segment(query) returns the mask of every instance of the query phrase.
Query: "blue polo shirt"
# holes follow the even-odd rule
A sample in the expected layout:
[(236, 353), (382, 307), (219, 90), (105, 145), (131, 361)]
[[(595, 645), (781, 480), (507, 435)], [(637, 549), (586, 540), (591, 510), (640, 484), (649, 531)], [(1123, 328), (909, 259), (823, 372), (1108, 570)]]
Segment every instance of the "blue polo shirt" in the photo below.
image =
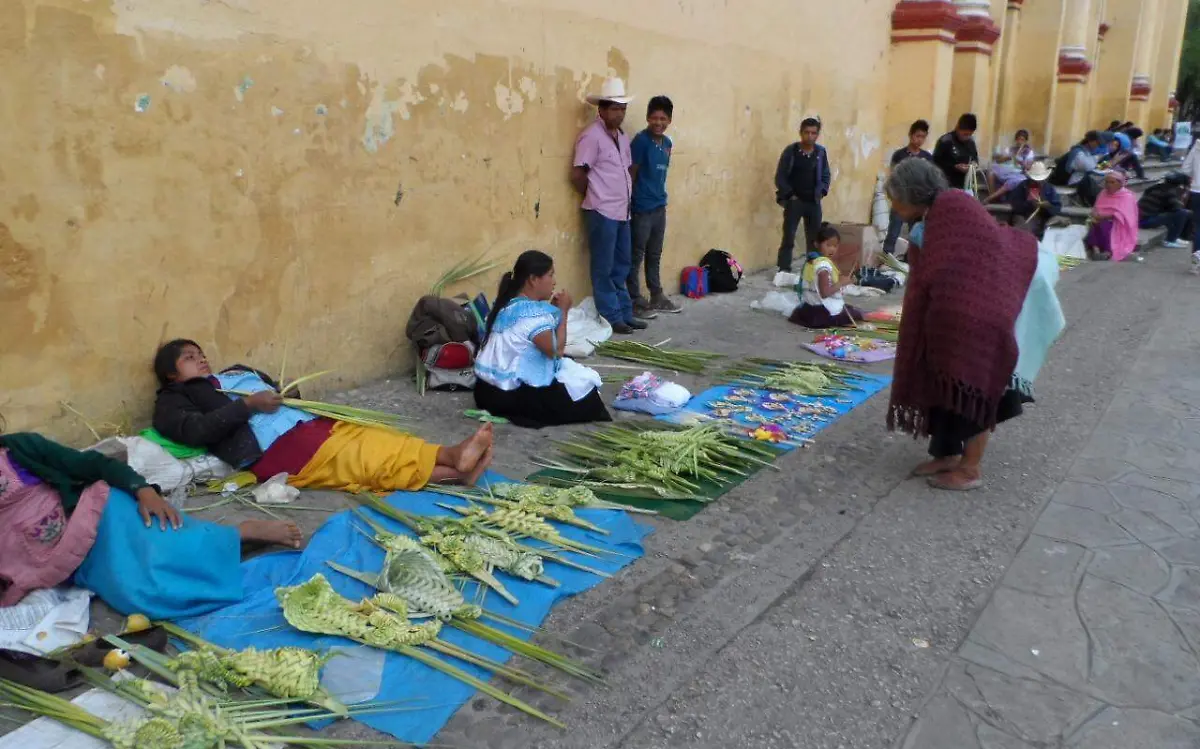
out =
[(664, 135), (661, 144), (656, 143), (647, 130), (643, 130), (634, 137), (631, 143), (632, 162), (638, 169), (632, 192), (632, 211), (636, 213), (645, 213), (666, 206), (668, 201), (666, 187), (666, 182), (672, 146), (672, 141)]

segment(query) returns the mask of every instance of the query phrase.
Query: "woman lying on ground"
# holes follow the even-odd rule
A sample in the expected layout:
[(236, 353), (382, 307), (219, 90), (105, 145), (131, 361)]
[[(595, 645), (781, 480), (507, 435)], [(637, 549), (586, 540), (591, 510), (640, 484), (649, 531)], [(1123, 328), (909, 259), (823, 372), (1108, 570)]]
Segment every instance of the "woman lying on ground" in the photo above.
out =
[(832, 258), (836, 255), (840, 242), (840, 233), (831, 224), (823, 223), (816, 235), (816, 250), (809, 253), (801, 274), (801, 280), (797, 287), (802, 303), (792, 312), (789, 321), (807, 328), (818, 329), (848, 326), (863, 318), (863, 312), (843, 301), (842, 289), (853, 283), (853, 279), (839, 281), (839, 272)]
[[(154, 368), (161, 385), (156, 398), (153, 426), (166, 438), (191, 447), (202, 447), (236, 468), (250, 470), (262, 482), (281, 472), (289, 474), (288, 483), (295, 487), (355, 491), (419, 490), (429, 482), (455, 482), (474, 485), (491, 461), (493, 434), (488, 424), (457, 446), (444, 447), (384, 428), (337, 422), (282, 405), (278, 384), (261, 372), (237, 364), (215, 376), (200, 346), (191, 340), (179, 339), (163, 345), (155, 356)], [(231, 395), (221, 391), (245, 392), (246, 396)]]
[(1019, 354), (1014, 328), (1038, 263), (1037, 242), (1032, 235), (998, 225), (978, 201), (963, 192), (949, 189), (942, 173), (920, 160), (908, 160), (896, 168), (886, 186), (893, 208), (907, 220), (924, 220), (918, 246), (910, 245), (909, 260), (911, 271), (906, 289), (887, 426), (930, 439), (931, 460), (915, 468), (914, 475), (927, 477), (934, 488), (962, 491), (978, 488), (982, 484), (981, 463), (990, 434), (997, 424), (1022, 413), (1022, 395), (1013, 385)]
[(567, 316), (573, 301), (566, 291), (555, 291), (555, 276), (552, 257), (539, 251), (531, 250), (520, 254), (512, 271), (504, 274), (486, 328), (484, 342), (475, 364), (476, 381), (475, 398), (477, 406), (520, 426), (535, 428), (558, 425), (612, 420), (599, 393), (601, 378), (595, 371), (563, 356), (567, 338)]
[(302, 535), (295, 523), (253, 519), (233, 528), (187, 517), (170, 506), (153, 486), (124, 463), (93, 451), (77, 451), (31, 433), (0, 434), (0, 606), (16, 605), (31, 590), (59, 585), (74, 576), (76, 584), (91, 590), (122, 614), (141, 612), (153, 619), (196, 615), (242, 599), (240, 564), (241, 543), (267, 543), (299, 548)]
[(1133, 252), (1136, 247), (1139, 222), (1139, 210), (1137, 198), (1126, 186), (1126, 173), (1114, 169), (1105, 176), (1103, 190), (1097, 198), (1092, 214), (1092, 225), (1085, 239), (1085, 247), (1089, 258), (1093, 260), (1111, 260), (1118, 263)]

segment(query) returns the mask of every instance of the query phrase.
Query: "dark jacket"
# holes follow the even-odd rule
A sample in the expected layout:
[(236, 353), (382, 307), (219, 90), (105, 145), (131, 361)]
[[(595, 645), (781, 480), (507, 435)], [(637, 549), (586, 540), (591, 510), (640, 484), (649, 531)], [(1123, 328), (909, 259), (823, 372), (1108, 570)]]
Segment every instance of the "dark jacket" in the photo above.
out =
[(973, 137), (964, 142), (958, 140), (953, 130), (939, 138), (933, 152), (933, 159), (936, 165), (943, 171), (952, 187), (959, 189), (965, 188), (966, 174), (957, 170), (956, 166), (979, 161), (977, 147)]
[[(249, 423), (252, 412), (242, 398), (231, 398), (217, 389), (208, 379), (198, 378), (184, 382), (174, 382), (160, 388), (156, 397), (153, 425), (164, 437), (184, 445), (208, 449), (211, 453), (235, 468), (243, 468), (258, 460), (263, 453)], [(267, 375), (244, 365), (236, 365), (223, 371), (253, 371), (272, 387), (278, 390), (279, 385)]]
[[(797, 150), (801, 147), (798, 142), (792, 144), (785, 148), (780, 157), (775, 176), (776, 196), (776, 202), (782, 204), (794, 197), (794, 193), (791, 181), (791, 175)], [(832, 178), (826, 149), (818, 143), (815, 147), (818, 163), (815, 171), (816, 179), (814, 192), (817, 197), (818, 202), (827, 195), (830, 189)]]
[(78, 451), (33, 433), (14, 433), (0, 436), (0, 447), (8, 449), (11, 460), (40, 479), (58, 492), (64, 511), (69, 515), (78, 503), (82, 491), (93, 483), (104, 481), (111, 487), (136, 495), (137, 491), (150, 485), (144, 478), (125, 463), (92, 450)]
[[(1008, 200), (1013, 209), (1013, 214), (1022, 217), (1030, 217), (1038, 208), (1038, 203), (1030, 198), (1030, 187), (1034, 181), (1027, 179), (1009, 193)], [(1054, 187), (1047, 181), (1042, 181), (1041, 186), (1041, 199), (1047, 203), (1049, 207), (1042, 209), (1041, 215), (1049, 217), (1058, 216), (1062, 210), (1061, 200)]]
[(1182, 199), (1180, 187), (1165, 183), (1161, 183), (1148, 188), (1141, 197), (1138, 203), (1140, 215), (1142, 219), (1160, 215), (1173, 213), (1185, 209)]

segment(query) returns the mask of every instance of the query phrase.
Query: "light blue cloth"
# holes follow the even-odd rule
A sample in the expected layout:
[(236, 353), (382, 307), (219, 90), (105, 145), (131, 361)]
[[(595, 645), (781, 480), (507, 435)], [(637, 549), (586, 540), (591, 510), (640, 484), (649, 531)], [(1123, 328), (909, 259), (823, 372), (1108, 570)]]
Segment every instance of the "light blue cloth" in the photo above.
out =
[(923, 220), (910, 228), (909, 233), (909, 243), (919, 248), (921, 248), (923, 244), (924, 222)]
[(1037, 267), (1015, 325), (1015, 334), (1019, 352), (1017, 365), (1013, 377), (1013, 386), (1026, 396), (1033, 397), (1033, 384), (1051, 347), (1067, 324), (1054, 288), (1060, 275), (1057, 257), (1054, 253), (1039, 248)]
[[(272, 413), (255, 413), (250, 417), (249, 424), (255, 436), (260, 448), (264, 453), (281, 436), (299, 424), (313, 420), (315, 416), (295, 408), (285, 406)], [(273, 389), (254, 372), (235, 371), (216, 375), (222, 390), (253, 393)], [(229, 396), (234, 399), (239, 396)]]
[(143, 613), (153, 620), (200, 615), (242, 600), (243, 590), (240, 569), (240, 535), (236, 527), (216, 524), (185, 516), (179, 530), (161, 530), (156, 521), (150, 529), (145, 527), (135, 499), (123, 491), (112, 489), (99, 524), (95, 543), (75, 574), (75, 584), (92, 591), (121, 614)]
[(546, 387), (552, 384), (561, 365), (561, 359), (551, 358), (541, 351), (534, 342), (534, 338), (546, 332), (551, 332), (553, 348), (557, 350), (557, 329), (562, 318), (562, 311), (548, 302), (534, 301), (524, 297), (515, 297), (499, 312), (483, 349), (476, 358), (475, 373), (491, 385), (503, 390), (512, 390), (523, 384), (533, 387)]
[[(348, 511), (331, 517), (313, 536), (303, 551), (286, 551), (257, 557), (242, 564), (241, 578), (246, 594), (242, 601), (204, 616), (178, 621), (181, 626), (221, 646), (233, 648), (294, 646), (322, 650), (335, 646), (354, 646), (346, 639), (301, 633), (285, 623), (273, 589), (303, 583), (320, 571), (337, 591), (355, 601), (373, 594), (374, 590), (329, 568), (327, 560), (361, 571), (378, 572), (385, 554), (361, 531), (366, 528)], [(406, 742), (427, 743), (460, 706), (475, 695), (475, 689), (401, 654), (387, 653), (378, 700), (403, 702), (403, 711), (368, 714), (355, 719)], [(484, 607), (528, 625), (539, 625), (556, 602), (605, 582), (604, 578), (548, 561), (545, 574), (561, 582), (558, 588), (516, 579), (502, 572), (496, 575), (520, 602), (516, 608), (489, 592)], [(607, 536), (568, 526), (557, 526), (564, 536), (617, 552), (596, 558), (566, 554), (582, 564), (613, 573), (642, 556), (641, 539), (653, 529), (635, 524), (627, 512), (578, 509), (576, 514), (610, 532)], [(452, 515), (437, 504), (466, 505), (462, 500), (431, 492), (398, 492), (387, 498), (390, 503), (420, 515)], [(485, 657), (506, 661), (509, 652), (447, 626), (438, 637)], [(397, 533), (407, 533), (401, 525), (368, 510), (371, 518)], [(484, 670), (438, 655), (479, 678), (489, 678)], [(473, 601), (478, 586), (469, 582), (464, 593)], [(502, 476), (489, 472), (485, 479), (492, 484), (505, 481)], [(529, 633), (495, 625), (525, 640)], [(513, 686), (498, 681), (500, 687), (510, 691)]]

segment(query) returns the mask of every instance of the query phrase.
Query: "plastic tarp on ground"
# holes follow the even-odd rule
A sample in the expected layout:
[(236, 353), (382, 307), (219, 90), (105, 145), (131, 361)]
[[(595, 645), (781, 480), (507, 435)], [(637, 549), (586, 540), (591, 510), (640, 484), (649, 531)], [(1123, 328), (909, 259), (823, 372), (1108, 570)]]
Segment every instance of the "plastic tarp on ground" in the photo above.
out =
[[(242, 566), (246, 596), (242, 602), (211, 613), (177, 622), (183, 627), (219, 645), (232, 648), (295, 646), (322, 650), (337, 646), (357, 647), (356, 643), (337, 637), (310, 635), (287, 626), (273, 592), (277, 587), (301, 584), (320, 571), (339, 593), (355, 601), (373, 594), (373, 589), (332, 570), (325, 562), (332, 561), (350, 568), (373, 573), (380, 569), (384, 553), (361, 531), (371, 532), (351, 512), (336, 514), (315, 533), (304, 550), (275, 553), (248, 560)], [(398, 653), (386, 653), (378, 690), (367, 689), (366, 697), (377, 691), (376, 701), (408, 701), (404, 712), (369, 714), (357, 719), (373, 728), (412, 743), (427, 743), (462, 704), (475, 695), (475, 689)], [(492, 592), (485, 599), (485, 608), (529, 625), (539, 625), (557, 601), (600, 584), (605, 578), (547, 561), (546, 574), (562, 584), (558, 588), (522, 581), (502, 573), (496, 574), (521, 604), (514, 607)], [(578, 515), (610, 532), (607, 536), (557, 524), (563, 535), (620, 553), (599, 558), (572, 556), (586, 566), (614, 572), (642, 555), (641, 541), (652, 529), (634, 523), (628, 514), (614, 511), (578, 510)], [(397, 492), (387, 498), (394, 506), (420, 515), (454, 515), (437, 504), (466, 505), (466, 501), (433, 492)], [(446, 626), (439, 637), (487, 658), (505, 661), (509, 652)], [(398, 533), (407, 531), (399, 523), (364, 509), (377, 522)], [(486, 681), (489, 675), (484, 670), (454, 660), (453, 664)], [(491, 472), (486, 479), (494, 483), (508, 480)], [(497, 679), (496, 685), (509, 691), (514, 687)], [(511, 633), (526, 638), (528, 634), (512, 629)], [(467, 591), (469, 600), (475, 589), (473, 585)], [(327, 680), (332, 663), (325, 668)]]

